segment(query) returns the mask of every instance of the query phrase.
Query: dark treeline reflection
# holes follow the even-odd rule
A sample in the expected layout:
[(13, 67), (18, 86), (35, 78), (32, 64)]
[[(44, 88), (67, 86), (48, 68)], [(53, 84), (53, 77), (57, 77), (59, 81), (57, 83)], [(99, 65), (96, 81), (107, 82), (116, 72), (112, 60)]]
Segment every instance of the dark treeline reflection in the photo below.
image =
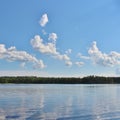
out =
[(39, 84), (37, 83), (42, 84), (115, 84), (120, 83), (120, 77), (104, 77), (94, 76), (90, 76), (82, 78), (71, 78), (73, 77), (69, 78), (55, 78), (49, 77), (51, 78), (47, 77), (37, 77), (31, 76), (29, 77), (23, 76), (19, 77), (0, 77), (0, 83), (14, 83), (18, 84), (22, 83), (29, 84), (27, 83), (32, 84)]

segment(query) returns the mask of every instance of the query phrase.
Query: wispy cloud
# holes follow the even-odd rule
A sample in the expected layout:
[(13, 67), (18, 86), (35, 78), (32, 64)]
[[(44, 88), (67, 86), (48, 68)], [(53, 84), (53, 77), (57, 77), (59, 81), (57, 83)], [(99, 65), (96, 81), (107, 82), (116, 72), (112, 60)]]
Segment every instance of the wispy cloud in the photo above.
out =
[(45, 26), (48, 22), (48, 18), (47, 14), (43, 14), (39, 22), (39, 25), (40, 23), (41, 27), (45, 27)]
[(25, 51), (19, 51), (16, 49), (17, 48), (13, 46), (7, 49), (4, 44), (0, 44), (0, 59), (4, 59), (11, 62), (16, 61), (18, 61), (22, 63), (22, 66), (24, 66), (26, 62), (30, 62), (33, 63), (33, 67), (36, 68), (44, 68), (45, 66), (42, 60), (39, 60), (35, 57), (29, 54)]
[(27, 63), (23, 62), (19, 65), (24, 68), (26, 64)]
[(84, 62), (75, 62), (75, 64), (79, 67), (83, 66), (84, 64)]
[[(38, 77), (45, 77), (46, 76), (46, 77), (52, 77), (52, 75), (49, 74), (50, 73), (44, 72), (44, 71), (40, 71), (40, 70), (34, 70), (34, 71), (33, 70), (31, 71), (31, 70), (5, 70), (5, 71), (3, 70), (0, 71), (0, 76), (38, 76)], [(54, 76), (54, 75), (53, 76)]]
[[(57, 59), (62, 60), (66, 61), (64, 62), (66, 63), (70, 62), (69, 63), (69, 64), (66, 65), (73, 65), (72, 64), (72, 63), (69, 56), (66, 54), (60, 54), (57, 50), (56, 46), (56, 42), (54, 42), (52, 41), (45, 44), (43, 41), (43, 39), (38, 35), (36, 35), (31, 41), (31, 43), (32, 47), (38, 51), (43, 54), (46, 54), (52, 56)], [(70, 63), (71, 62), (71, 64)]]
[(91, 58), (89, 56), (85, 56), (80, 53), (79, 52), (77, 56), (82, 59), (89, 60)]
[(47, 35), (47, 33), (43, 28), (42, 31), (43, 35)]
[(68, 50), (64, 52), (67, 54), (71, 54), (72, 53), (72, 49), (68, 49)]

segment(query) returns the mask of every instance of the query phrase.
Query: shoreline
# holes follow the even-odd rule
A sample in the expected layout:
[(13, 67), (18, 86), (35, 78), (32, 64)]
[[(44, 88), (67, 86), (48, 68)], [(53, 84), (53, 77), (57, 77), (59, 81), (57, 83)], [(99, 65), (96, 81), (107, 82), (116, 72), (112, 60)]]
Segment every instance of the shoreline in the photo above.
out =
[(93, 76), (89, 76), (81, 78), (69, 77), (70, 78), (58, 77), (43, 77), (27, 76), (19, 76), (13, 77), (3, 76), (5, 77), (0, 77), (0, 83), (5, 83), (5, 84), (9, 83), (20, 84), (120, 84), (120, 77), (107, 77)]

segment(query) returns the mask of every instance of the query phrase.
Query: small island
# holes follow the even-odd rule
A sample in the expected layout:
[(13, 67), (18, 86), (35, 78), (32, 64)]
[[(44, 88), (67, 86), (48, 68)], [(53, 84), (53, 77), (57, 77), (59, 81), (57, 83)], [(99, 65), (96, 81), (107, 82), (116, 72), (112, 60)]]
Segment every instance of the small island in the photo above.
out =
[(120, 77), (109, 77), (93, 76), (89, 76), (81, 78), (77, 78), (73, 77), (69, 78), (57, 77), (44, 77), (28, 76), (19, 76), (13, 77), (3, 76), (5, 77), (0, 77), (0, 83), (7, 83), (22, 84), (119, 84), (120, 82)]

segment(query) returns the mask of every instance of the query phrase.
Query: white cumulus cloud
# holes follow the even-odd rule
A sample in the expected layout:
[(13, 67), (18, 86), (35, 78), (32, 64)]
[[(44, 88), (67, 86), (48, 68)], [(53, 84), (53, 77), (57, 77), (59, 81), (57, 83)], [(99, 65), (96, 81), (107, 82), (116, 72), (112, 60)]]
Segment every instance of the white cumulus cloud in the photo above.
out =
[(5, 45), (4, 44), (0, 44), (0, 52), (1, 54), (6, 52)]
[(39, 22), (39, 23), (43, 28), (48, 22), (48, 18), (47, 14), (43, 14)]
[(37, 35), (34, 37), (35, 38), (31, 40), (31, 43), (32, 47), (41, 53), (46, 54), (57, 54), (56, 47), (54, 43), (50, 43), (50, 42), (45, 44), (43, 43), (43, 39), (38, 35)]
[(43, 39), (38, 35), (37, 35), (31, 40), (31, 44), (33, 48), (40, 52), (40, 53), (49, 55), (59, 60), (62, 60), (66, 62), (64, 63), (69, 62), (70, 63), (71, 62), (70, 57), (66, 54), (61, 54), (57, 51), (56, 44), (55, 42), (49, 42), (45, 44), (43, 41)]
[(18, 61), (24, 63), (24, 66), (26, 62), (30, 62), (33, 63), (33, 67), (36, 68), (44, 68), (45, 66), (42, 60), (39, 60), (35, 57), (29, 54), (25, 51), (18, 51), (15, 47), (11, 47), (7, 49), (4, 44), (0, 44), (0, 59), (5, 59), (5, 60), (13, 62), (14, 61)]
[(65, 62), (66, 66), (72, 66), (72, 62), (71, 61), (67, 61)]
[(56, 33), (50, 33), (49, 36), (48, 40), (53, 40), (53, 42), (56, 42), (57, 38), (58, 38)]
[(113, 51), (112, 50), (109, 54), (103, 53), (98, 49), (96, 41), (94, 41), (88, 51), (88, 53), (90, 57), (90, 59), (94, 62), (92, 63), (104, 66), (109, 66), (112, 67), (110, 66), (120, 65), (120, 53)]

